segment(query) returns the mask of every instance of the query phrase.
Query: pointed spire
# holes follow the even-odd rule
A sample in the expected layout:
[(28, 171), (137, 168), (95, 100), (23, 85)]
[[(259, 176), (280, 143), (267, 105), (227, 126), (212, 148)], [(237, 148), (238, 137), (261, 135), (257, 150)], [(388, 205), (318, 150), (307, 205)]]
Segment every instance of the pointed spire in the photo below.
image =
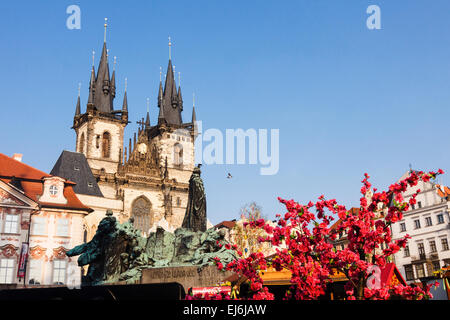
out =
[(191, 122), (195, 125), (196, 118), (195, 107), (195, 93), (193, 93), (193, 105), (192, 116), (192, 120)]
[[(114, 92), (114, 88), (112, 87), (109, 72), (108, 57), (107, 53), (106, 40), (103, 45), (101, 56), (97, 73), (97, 77), (95, 83), (95, 89), (94, 104), (97, 109), (101, 112), (106, 113), (113, 111), (113, 101), (115, 93)], [(105, 36), (106, 34), (106, 22), (105, 24)]]
[(81, 113), (80, 101), (80, 97), (81, 83), (79, 83), (78, 88), (78, 95), (76, 107), (75, 116), (79, 116)]
[(128, 112), (127, 95), (127, 78), (125, 78), (125, 88), (123, 101), (122, 112)]
[(146, 129), (150, 127), (149, 109), (149, 100), (151, 99), (147, 98), (147, 113), (146, 117), (145, 126)]
[(111, 83), (111, 92), (113, 99), (115, 96), (116, 91), (115, 78), (115, 70), (116, 60), (116, 56), (114, 56), (113, 73), (112, 72)]

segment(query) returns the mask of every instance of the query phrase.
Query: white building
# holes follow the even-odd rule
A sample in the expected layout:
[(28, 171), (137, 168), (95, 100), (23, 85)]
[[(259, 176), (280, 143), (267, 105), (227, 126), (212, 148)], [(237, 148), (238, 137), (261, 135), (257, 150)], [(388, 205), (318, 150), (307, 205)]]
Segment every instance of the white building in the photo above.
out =
[[(441, 186), (432, 182), (427, 182), (419, 181), (418, 185), (409, 189), (403, 194), (405, 201), (409, 201), (412, 195), (420, 188), (420, 192), (416, 198), (417, 203), (404, 213), (403, 219), (392, 226), (392, 235), (394, 240), (402, 238), (407, 234), (412, 238), (408, 240), (407, 247), (395, 254), (395, 262), (402, 275), (408, 283), (416, 282), (421, 278), (432, 276), (433, 272), (441, 268), (446, 265), (450, 265), (450, 252), (449, 248), (450, 232), (449, 205), (449, 189)], [(405, 179), (409, 174), (408, 170), (400, 179)]]

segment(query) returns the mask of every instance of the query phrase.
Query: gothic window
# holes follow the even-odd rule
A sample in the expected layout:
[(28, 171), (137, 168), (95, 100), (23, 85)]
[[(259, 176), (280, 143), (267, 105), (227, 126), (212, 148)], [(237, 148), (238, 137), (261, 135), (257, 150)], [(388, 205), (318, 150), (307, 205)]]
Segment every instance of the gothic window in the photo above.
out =
[(149, 200), (142, 196), (134, 201), (132, 205), (132, 210), (131, 215), (134, 220), (134, 224), (133, 222), (135, 228), (140, 230), (143, 232), (148, 233), (148, 231), (151, 227), (152, 223), (151, 210), (151, 204)]
[(177, 165), (182, 165), (183, 163), (183, 149), (182, 145), (177, 143), (174, 147), (174, 164)]
[(82, 133), (80, 138), (79, 147), (79, 151), (80, 153), (84, 153), (85, 137), (84, 133)]
[(110, 157), (111, 137), (109, 132), (105, 132), (103, 133), (102, 142), (102, 155), (104, 158), (108, 158)]

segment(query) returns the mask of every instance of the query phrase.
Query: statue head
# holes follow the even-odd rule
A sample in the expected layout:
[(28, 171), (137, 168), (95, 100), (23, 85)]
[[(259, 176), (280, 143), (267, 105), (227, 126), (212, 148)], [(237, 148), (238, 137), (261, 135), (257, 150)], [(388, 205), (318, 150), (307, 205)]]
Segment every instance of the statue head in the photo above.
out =
[(201, 169), (200, 171), (201, 164), (198, 164), (198, 165), (194, 167), (193, 171), (193, 175), (194, 174), (200, 175), (201, 173)]

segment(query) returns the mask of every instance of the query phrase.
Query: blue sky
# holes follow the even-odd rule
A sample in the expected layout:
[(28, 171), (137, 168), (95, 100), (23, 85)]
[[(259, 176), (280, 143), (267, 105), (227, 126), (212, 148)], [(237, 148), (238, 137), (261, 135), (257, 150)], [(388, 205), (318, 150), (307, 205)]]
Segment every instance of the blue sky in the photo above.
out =
[[(131, 123), (126, 129), (126, 142), (137, 129), (136, 121), (145, 115), (147, 96), (151, 99), (151, 122), (157, 118), (156, 99), (159, 81), (159, 67), (167, 68), (168, 57), (167, 36), (173, 37), (172, 59), (177, 71), (181, 71), (186, 122), (191, 118), (191, 95), (195, 91), (197, 118), (203, 121), (204, 128), (280, 129), (280, 170), (275, 176), (261, 176), (257, 165), (214, 165), (202, 167), (208, 203), (208, 217), (214, 223), (238, 217), (240, 208), (253, 200), (262, 206), (264, 214), (271, 218), (284, 210), (277, 201), (277, 196), (308, 202), (323, 194), (350, 207), (358, 204), (360, 184), (364, 171), (369, 173), (376, 188), (385, 188), (412, 166), (419, 170), (448, 169), (449, 149), (447, 122), (449, 118), (450, 86), (450, 2), (446, 0), (425, 1), (399, 0), (395, 1), (331, 0), (276, 1), (210, 1), (89, 1), (1, 2), (0, 7), (0, 36), (3, 44), (0, 54), (2, 116), (0, 152), (8, 155), (24, 153), (23, 161), (41, 170), (50, 171), (62, 150), (74, 150), (75, 134), (71, 127), (74, 114), (78, 83), (82, 83), (81, 100), (83, 111), (87, 101), (92, 49), (96, 51), (96, 66), (101, 52), (104, 18), (108, 16), (107, 42), (111, 57), (117, 55), (117, 85), (116, 108), (121, 105), (125, 77), (128, 78), (128, 99)], [(66, 8), (73, 3), (81, 7), (81, 30), (66, 29)], [(381, 31), (366, 28), (367, 6), (377, 4), (381, 10)], [(225, 179), (228, 172), (232, 173), (233, 179)], [(445, 174), (442, 182), (449, 184)]]

